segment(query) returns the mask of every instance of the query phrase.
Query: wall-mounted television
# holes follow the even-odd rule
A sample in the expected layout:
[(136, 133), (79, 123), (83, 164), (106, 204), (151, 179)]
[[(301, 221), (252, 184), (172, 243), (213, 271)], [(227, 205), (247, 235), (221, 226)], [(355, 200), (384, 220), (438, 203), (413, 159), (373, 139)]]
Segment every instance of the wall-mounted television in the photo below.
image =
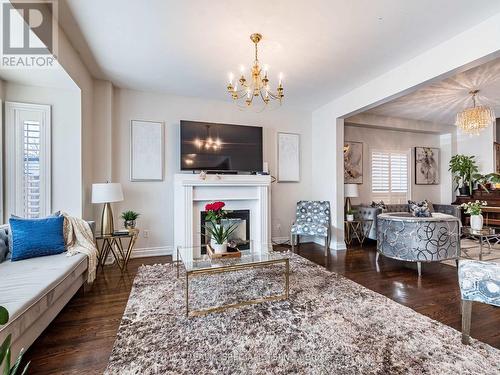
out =
[(182, 120), (180, 124), (181, 158), (181, 170), (202, 171), (239, 172), (262, 172), (263, 164), (262, 127), (188, 121)]

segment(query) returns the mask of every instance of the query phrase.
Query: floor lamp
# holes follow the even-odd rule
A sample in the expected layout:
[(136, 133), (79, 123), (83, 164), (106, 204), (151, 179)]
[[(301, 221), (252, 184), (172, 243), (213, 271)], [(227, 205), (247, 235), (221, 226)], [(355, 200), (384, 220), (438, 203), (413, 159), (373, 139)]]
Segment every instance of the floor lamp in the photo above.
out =
[(352, 206), (350, 198), (355, 198), (359, 197), (359, 195), (358, 184), (345, 184), (344, 187), (345, 205), (344, 209), (344, 213), (346, 216), (348, 212), (352, 210)]

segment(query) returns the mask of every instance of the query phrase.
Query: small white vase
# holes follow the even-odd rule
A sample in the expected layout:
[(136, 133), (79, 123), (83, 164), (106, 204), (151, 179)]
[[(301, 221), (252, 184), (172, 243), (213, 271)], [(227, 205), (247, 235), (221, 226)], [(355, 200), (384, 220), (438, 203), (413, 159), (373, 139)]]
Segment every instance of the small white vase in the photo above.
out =
[(210, 245), (216, 254), (226, 253), (227, 251), (227, 242), (222, 243), (224, 244), (219, 244), (214, 241), (216, 240), (211, 239), (211, 241)]
[(349, 223), (350, 222), (354, 221), (354, 215), (352, 214), (348, 214), (346, 215), (346, 219)]
[(470, 225), (472, 230), (480, 231), (483, 227), (483, 217), (480, 213), (479, 215), (471, 215), (470, 220)]

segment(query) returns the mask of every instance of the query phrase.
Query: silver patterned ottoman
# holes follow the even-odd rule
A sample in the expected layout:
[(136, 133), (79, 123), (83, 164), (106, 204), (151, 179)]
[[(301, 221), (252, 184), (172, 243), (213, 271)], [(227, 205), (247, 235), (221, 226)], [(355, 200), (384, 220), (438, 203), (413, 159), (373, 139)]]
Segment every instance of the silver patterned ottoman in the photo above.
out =
[(457, 260), (460, 255), (460, 243), (459, 220), (456, 216), (438, 213), (433, 213), (433, 217), (415, 217), (408, 213), (390, 213), (382, 214), (377, 217), (377, 262), (380, 254), (390, 258), (410, 262), (416, 262), (419, 276), (421, 275), (421, 262), (439, 262), (445, 260), (453, 259)]

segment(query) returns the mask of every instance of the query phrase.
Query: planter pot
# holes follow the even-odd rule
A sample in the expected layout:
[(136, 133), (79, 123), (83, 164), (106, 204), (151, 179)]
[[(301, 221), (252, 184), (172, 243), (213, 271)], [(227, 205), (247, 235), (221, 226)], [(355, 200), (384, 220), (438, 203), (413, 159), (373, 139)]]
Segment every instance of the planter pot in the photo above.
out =
[(350, 222), (354, 221), (354, 215), (352, 214), (348, 214), (346, 215), (346, 219), (349, 223)]
[(470, 225), (472, 230), (480, 231), (483, 227), (483, 217), (480, 213), (479, 215), (471, 215), (470, 220)]
[(459, 188), (459, 192), (461, 196), (470, 196), (470, 190), (469, 186), (463, 186)]
[(216, 240), (211, 240), (210, 245), (216, 254), (225, 253), (227, 252), (227, 242), (225, 242), (222, 244), (218, 244), (214, 241)]
[(124, 227), (127, 229), (135, 229), (136, 223), (136, 221), (134, 220), (128, 220), (124, 221)]

